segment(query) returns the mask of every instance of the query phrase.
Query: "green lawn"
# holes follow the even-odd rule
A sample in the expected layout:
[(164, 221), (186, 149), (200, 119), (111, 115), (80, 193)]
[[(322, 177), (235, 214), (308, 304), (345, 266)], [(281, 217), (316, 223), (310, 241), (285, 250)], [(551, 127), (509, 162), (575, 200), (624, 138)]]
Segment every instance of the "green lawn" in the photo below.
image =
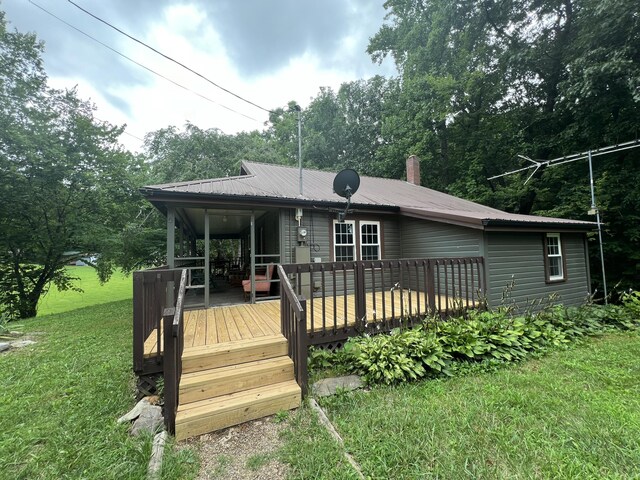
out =
[(64, 312), (74, 310), (79, 308), (132, 298), (132, 277), (117, 270), (108, 282), (102, 285), (99, 281), (96, 271), (91, 267), (68, 266), (67, 270), (72, 276), (79, 278), (74, 284), (84, 291), (78, 292), (69, 290), (60, 292), (53, 284), (49, 293), (41, 298), (38, 308), (38, 316)]
[[(128, 433), (129, 425), (117, 425), (116, 419), (128, 411), (135, 403), (134, 377), (131, 368), (132, 300), (124, 300), (21, 321), (25, 333), (38, 332), (36, 345), (0, 355), (0, 479), (144, 479), (151, 451), (151, 437), (131, 438)], [(190, 470), (197, 471), (197, 463), (191, 451), (176, 453), (169, 449), (163, 475), (167, 479), (180, 478)]]
[[(640, 477), (640, 333), (630, 332), (589, 339), (584, 344), (493, 373), (407, 384), (395, 387), (377, 387), (368, 392), (346, 394), (324, 401), (323, 405), (345, 441), (347, 448), (369, 477), (403, 479), (428, 478), (456, 479), (471, 478), (508, 479), (555, 478), (569, 479), (602, 478), (623, 479)], [(323, 459), (327, 460), (327, 448), (320, 449), (304, 439), (315, 431), (312, 421), (299, 420), (290, 434), (287, 452), (297, 451), (287, 456), (298, 478), (335, 478), (322, 472)], [(334, 446), (329, 466), (336, 464), (337, 446)]]

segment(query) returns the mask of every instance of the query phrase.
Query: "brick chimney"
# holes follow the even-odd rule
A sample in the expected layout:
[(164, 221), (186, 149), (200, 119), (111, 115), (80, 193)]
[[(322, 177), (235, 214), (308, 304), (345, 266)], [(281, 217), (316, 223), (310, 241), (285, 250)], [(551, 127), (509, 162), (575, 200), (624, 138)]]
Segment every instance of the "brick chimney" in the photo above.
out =
[(407, 182), (420, 186), (421, 183), (420, 178), (420, 172), (419, 159), (416, 155), (412, 155), (407, 158), (406, 164)]

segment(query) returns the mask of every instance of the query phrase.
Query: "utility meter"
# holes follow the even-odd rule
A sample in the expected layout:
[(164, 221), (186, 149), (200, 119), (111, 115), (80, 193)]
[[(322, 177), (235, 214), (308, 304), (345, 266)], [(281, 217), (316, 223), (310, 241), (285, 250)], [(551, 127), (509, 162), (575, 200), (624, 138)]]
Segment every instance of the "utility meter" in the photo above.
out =
[(298, 242), (305, 242), (308, 234), (308, 231), (306, 227), (300, 226), (299, 226), (297, 230), (298, 238)]

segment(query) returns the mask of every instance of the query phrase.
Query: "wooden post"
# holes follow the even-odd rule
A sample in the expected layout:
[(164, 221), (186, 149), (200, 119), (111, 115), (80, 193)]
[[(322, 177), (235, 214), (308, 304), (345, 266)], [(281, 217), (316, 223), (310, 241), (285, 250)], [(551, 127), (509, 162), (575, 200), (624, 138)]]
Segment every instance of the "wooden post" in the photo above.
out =
[(177, 408), (177, 390), (178, 386), (176, 383), (177, 375), (175, 358), (176, 352), (173, 334), (173, 319), (175, 312), (175, 308), (166, 308), (163, 313), (164, 359), (164, 400), (165, 426), (168, 432), (173, 435), (175, 434), (175, 419)]
[(356, 325), (361, 328), (366, 320), (366, 307), (365, 284), (365, 278), (364, 265), (360, 262), (355, 262), (354, 267), (355, 308), (356, 320)]
[(427, 286), (426, 284), (429, 311), (431, 314), (435, 314), (435, 283), (433, 266), (433, 262), (431, 259), (427, 259), (426, 266), (427, 275), (426, 273), (427, 281)]
[(133, 364), (135, 372), (142, 371), (144, 360), (144, 344), (145, 340), (144, 335), (144, 296), (143, 272), (134, 272), (133, 275)]
[(251, 287), (251, 304), (255, 303), (256, 299), (255, 292), (255, 232), (255, 215), (253, 211), (251, 212), (250, 229), (250, 253), (251, 269), (250, 273)]
[(209, 308), (210, 304), (209, 292), (210, 272), (210, 217), (207, 210), (205, 208), (204, 213), (204, 302), (205, 308)]
[[(175, 207), (167, 207), (167, 264), (170, 270), (171, 269), (175, 268)], [(167, 285), (166, 294), (166, 305), (173, 305), (175, 300), (174, 294), (173, 289), (174, 291), (173, 285)]]
[(307, 300), (303, 299), (300, 299), (302, 310), (298, 325), (296, 327), (296, 339), (297, 347), (296, 352), (297, 356), (296, 361), (297, 379), (302, 391), (302, 396), (305, 397), (308, 392), (308, 367), (307, 362), (308, 350), (306, 318), (307, 314)]

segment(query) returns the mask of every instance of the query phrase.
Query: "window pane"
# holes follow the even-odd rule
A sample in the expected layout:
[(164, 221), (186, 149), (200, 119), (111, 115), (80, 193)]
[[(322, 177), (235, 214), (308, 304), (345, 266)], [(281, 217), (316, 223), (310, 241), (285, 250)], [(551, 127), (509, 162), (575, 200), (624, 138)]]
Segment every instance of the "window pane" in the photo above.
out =
[(362, 260), (375, 260), (379, 259), (379, 253), (378, 255), (379, 248), (376, 244), (375, 246), (363, 246), (362, 249)]
[(353, 261), (354, 257), (353, 253), (354, 247), (352, 246), (336, 246), (336, 261)]
[(361, 257), (362, 260), (378, 260), (380, 257), (379, 223), (360, 223), (360, 229)]
[(562, 275), (562, 262), (561, 257), (550, 257), (549, 260), (549, 273), (550, 277), (561, 277)]

